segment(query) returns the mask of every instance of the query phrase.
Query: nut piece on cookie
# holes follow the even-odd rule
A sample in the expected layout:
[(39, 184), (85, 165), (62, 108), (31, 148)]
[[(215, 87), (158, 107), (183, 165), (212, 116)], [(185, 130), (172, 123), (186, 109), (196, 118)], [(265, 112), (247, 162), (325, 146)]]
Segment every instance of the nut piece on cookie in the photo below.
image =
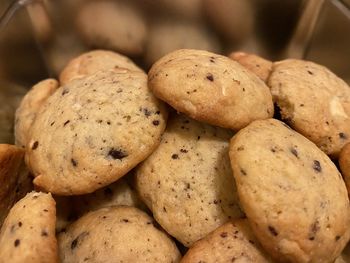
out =
[(113, 207), (103, 208), (85, 215), (69, 226), (65, 232), (60, 233), (58, 240), (59, 242), (60, 259), (62, 263), (77, 262), (83, 259), (94, 263), (115, 262), (163, 262), (174, 263), (179, 262), (181, 256), (175, 244), (166, 233), (156, 228), (154, 220), (144, 212), (133, 207), (123, 206), (115, 206)]
[(232, 59), (236, 61), (242, 65), (244, 67), (256, 75), (265, 82), (267, 82), (268, 78), (269, 77), (272, 70), (272, 65), (273, 65), (272, 61), (267, 60), (261, 57), (256, 55), (243, 52), (233, 52), (228, 56)]
[(58, 82), (54, 79), (46, 79), (33, 86), (23, 98), (19, 106), (16, 111), (15, 118), (15, 141), (17, 146), (25, 148), (28, 142), (29, 132), (32, 125), (36, 117), (37, 113), (41, 106), (42, 106), (49, 96), (51, 96), (58, 87)]
[(141, 72), (116, 69), (108, 71), (101, 71), (93, 75), (71, 82), (57, 90), (40, 109), (31, 130), (31, 136), (26, 157), (27, 163), (35, 177), (34, 184), (39, 187), (58, 195), (70, 195), (87, 194), (110, 184), (126, 174), (139, 163), (151, 154), (158, 145), (166, 125), (167, 111), (164, 105), (152, 94), (147, 85), (147, 75)]
[(159, 98), (165, 101), (178, 111), (184, 113), (194, 119), (225, 128), (229, 128), (234, 130), (238, 130), (244, 127), (254, 120), (269, 118), (273, 116), (273, 107), (272, 98), (269, 89), (264, 82), (254, 74), (248, 71), (238, 63), (227, 57), (200, 50), (183, 49), (172, 52), (158, 60), (152, 67), (149, 73), (149, 85), (154, 94)]
[(118, 69), (118, 68), (131, 70), (132, 71), (142, 71), (139, 67), (134, 64), (130, 59), (118, 53), (110, 51), (102, 50), (95, 50), (83, 54), (75, 58), (69, 62), (67, 66), (63, 69), (60, 75), (59, 79), (62, 86), (66, 84), (75, 79), (82, 78), (95, 73), (101, 70)]
[(219, 263), (233, 262), (258, 263), (264, 263), (273, 262), (263, 250), (252, 232), (247, 219), (241, 219), (228, 222), (217, 229), (204, 238), (193, 244), (181, 261), (182, 263), (214, 262)]
[(339, 155), (339, 160), (338, 158), (340, 170), (342, 174), (344, 180), (348, 190), (349, 196), (350, 194), (350, 143), (347, 143), (342, 149)]
[(14, 145), (0, 144), (0, 209), (0, 226), (2, 225), (3, 221), (7, 215), (11, 208), (17, 200), (21, 199), (27, 192), (31, 190), (31, 179), (25, 167), (23, 158), (24, 156), (24, 150)]
[(141, 198), (153, 213), (154, 218), (167, 232), (188, 247), (215, 229), (229, 220), (241, 217), (243, 214), (239, 207), (237, 194), (228, 155), (229, 139), (233, 136), (231, 131), (197, 122), (182, 115), (176, 115), (170, 120), (159, 147), (136, 170), (136, 188)]
[(23, 263), (23, 262), (34, 263), (58, 263), (57, 243), (55, 235), (55, 229), (56, 213), (55, 202), (50, 194), (35, 192), (31, 192), (15, 204), (5, 220), (0, 232), (0, 262)]
[(350, 88), (346, 83), (325, 67), (312, 62), (292, 59), (288, 59), (273, 64), (273, 70), (268, 81), (274, 101), (280, 109), (282, 118), (285, 121), (294, 129), (312, 141), (322, 150), (327, 154), (336, 158), (344, 145), (350, 141)]
[(316, 145), (278, 120), (271, 119), (256, 121), (240, 131), (232, 138), (230, 145), (230, 159), (241, 205), (249, 221), (253, 231), (263, 247), (273, 256), (283, 262), (332, 262), (337, 258), (349, 240), (350, 231), (349, 227), (350, 219), (349, 200), (344, 182), (336, 167), (326, 154), (319, 149)]
[(127, 1), (92, 1), (82, 4), (77, 14), (76, 23), (78, 32), (88, 45), (94, 47), (109, 49), (133, 56), (141, 55), (143, 53), (147, 32), (146, 24), (141, 14), (138, 10), (128, 5)]
[(147, 209), (140, 199), (136, 193), (129, 185), (126, 179), (124, 177), (119, 179), (119, 180), (108, 186), (98, 190), (90, 194), (77, 196), (73, 197), (74, 206), (78, 215), (82, 215), (88, 212), (97, 210), (104, 207), (123, 205), (136, 207), (142, 210), (146, 211)]

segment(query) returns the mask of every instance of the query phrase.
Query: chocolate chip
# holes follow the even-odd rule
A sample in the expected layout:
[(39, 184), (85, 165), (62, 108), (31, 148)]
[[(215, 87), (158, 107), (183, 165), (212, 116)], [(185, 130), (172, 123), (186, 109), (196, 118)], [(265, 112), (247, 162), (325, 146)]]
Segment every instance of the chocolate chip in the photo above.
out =
[(15, 248), (16, 247), (20, 245), (20, 240), (18, 239), (16, 239), (14, 243)]
[(63, 125), (64, 126), (66, 126), (70, 121), (71, 120), (67, 120)]
[(108, 155), (109, 157), (110, 155), (113, 159), (117, 159), (120, 160), (128, 156), (126, 153), (119, 149), (118, 149), (113, 148), (109, 150)]
[(146, 117), (149, 117), (152, 113), (149, 109), (145, 108), (144, 108), (139, 109), (143, 112)]
[(226, 238), (228, 236), (227, 232), (223, 232), (219, 235), (223, 238)]
[(173, 159), (178, 159), (179, 158), (178, 154), (174, 154), (170, 157)]
[(185, 149), (180, 149), (180, 152), (185, 153), (187, 153), (189, 151)]
[(22, 221), (18, 222), (18, 226), (21, 227), (22, 226), (22, 222), (20, 222)]
[(313, 163), (313, 168), (316, 172), (320, 173), (322, 170), (322, 168), (320, 162), (318, 160), (314, 160)]
[(212, 82), (213, 80), (214, 82), (214, 78), (212, 74), (210, 73), (208, 73), (206, 77), (208, 80)]
[(313, 75), (313, 72), (309, 70), (306, 71), (311, 75)]
[(273, 236), (277, 236), (278, 234), (277, 230), (272, 226), (268, 226), (268, 229)]
[(77, 238), (73, 240), (71, 244), (71, 248), (72, 250), (75, 249), (78, 243), (78, 238)]
[(247, 174), (245, 170), (241, 168), (240, 171), (242, 175), (246, 176)]
[(71, 248), (72, 250), (76, 248), (78, 245), (78, 243), (82, 241), (85, 236), (89, 235), (89, 233), (87, 232), (83, 232), (77, 236), (71, 243)]
[(48, 235), (47, 231), (43, 230), (42, 229), (41, 236), (48, 236)]
[(337, 241), (342, 237), (338, 235), (337, 235), (335, 238), (336, 242)]
[(160, 122), (158, 121), (160, 120), (155, 120), (152, 122), (154, 126), (158, 126)]
[(32, 150), (34, 150), (38, 148), (39, 144), (38, 140), (37, 142), (36, 140), (32, 146)]
[(250, 240), (248, 240), (250, 243), (254, 245), (256, 243), (254, 241)]
[(62, 96), (70, 92), (69, 91), (68, 89), (64, 89), (62, 92), (61, 96), (62, 94)]
[(340, 134), (339, 132), (339, 137), (342, 139), (347, 139), (347, 137), (345, 133), (341, 132)]
[(76, 160), (72, 158), (71, 161), (72, 165), (75, 167), (76, 167), (78, 163), (77, 162)]
[(235, 150), (239, 151), (243, 151), (244, 150), (244, 146), (240, 146)]
[(319, 221), (317, 219), (312, 225), (311, 223), (310, 230), (309, 240), (312, 240), (310, 241), (314, 240), (317, 233), (320, 229)]
[(123, 222), (128, 223), (130, 221), (127, 219), (122, 219)]
[(296, 149), (294, 148), (290, 148), (290, 152), (296, 157), (298, 158), (298, 153)]
[(200, 140), (201, 138), (201, 136), (199, 136), (198, 135), (197, 140)]
[(56, 123), (54, 122), (53, 122), (49, 125), (52, 126)]

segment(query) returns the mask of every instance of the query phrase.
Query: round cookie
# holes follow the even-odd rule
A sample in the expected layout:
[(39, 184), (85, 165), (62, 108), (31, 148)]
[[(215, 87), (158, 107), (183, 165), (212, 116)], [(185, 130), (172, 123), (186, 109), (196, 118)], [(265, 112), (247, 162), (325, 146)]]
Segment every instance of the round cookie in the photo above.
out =
[(107, 70), (115, 68), (121, 68), (128, 69), (132, 71), (142, 71), (139, 67), (134, 64), (130, 59), (122, 55), (115, 52), (103, 50), (95, 50), (83, 54), (73, 59), (68, 64), (62, 71), (59, 78), (61, 85), (64, 85), (75, 79), (79, 79), (88, 75), (91, 75), (101, 70)]
[(194, 243), (181, 260), (181, 263), (215, 262), (218, 263), (236, 262), (255, 263), (267, 263), (272, 261), (262, 249), (251, 230), (247, 219), (236, 220), (228, 222), (217, 229), (204, 238)]
[(348, 85), (329, 70), (322, 66), (312, 62), (292, 59), (289, 59), (274, 63), (272, 72), (268, 82), (274, 99), (281, 111), (282, 119), (286, 121), (291, 127), (312, 141), (322, 150), (333, 157), (337, 157), (342, 147), (350, 141), (350, 89)]
[(244, 67), (250, 71), (255, 74), (262, 80), (266, 83), (272, 71), (272, 65), (273, 65), (272, 61), (270, 61), (256, 55), (243, 52), (233, 52), (228, 56), (232, 59), (236, 61), (242, 65)]
[(23, 263), (23, 262), (34, 263), (40, 262), (45, 263), (58, 263), (57, 243), (55, 235), (55, 229), (56, 213), (55, 202), (51, 195), (45, 193), (31, 192), (13, 206), (2, 227), (0, 233), (0, 262)]
[(194, 23), (175, 20), (168, 20), (164, 19), (155, 21), (150, 30), (146, 46), (145, 58), (147, 65), (152, 65), (157, 60), (168, 53), (175, 50), (183, 48), (189, 48), (206, 50), (214, 52), (219, 52), (220, 48), (220, 45), (218, 40), (214, 34), (198, 24)]
[(98, 190), (90, 194), (78, 196), (73, 197), (74, 206), (76, 207), (76, 212), (80, 215), (84, 214), (91, 211), (95, 211), (101, 208), (106, 207), (122, 205), (136, 207), (142, 210), (146, 211), (147, 209), (141, 201), (134, 190), (131, 188), (124, 177), (119, 179), (119, 180), (108, 186)]
[(254, 232), (263, 247), (273, 256), (283, 262), (331, 262), (337, 258), (349, 239), (350, 231), (349, 227), (350, 219), (349, 200), (344, 182), (339, 172), (328, 156), (319, 149), (313, 143), (278, 120), (271, 119), (255, 121), (235, 135), (232, 139), (230, 145), (230, 154), (231, 164), (238, 191), (240, 202)]
[(261, 119), (265, 119), (273, 116), (273, 107), (272, 98), (269, 90), (265, 83), (254, 74), (246, 70), (238, 63), (226, 57), (205, 51), (199, 50), (184, 49), (175, 51), (163, 57), (154, 64), (149, 72), (149, 85), (155, 95), (168, 103), (178, 111), (184, 113), (194, 119), (218, 126), (238, 130), (244, 127), (254, 120)]
[(34, 184), (39, 187), (58, 195), (73, 195), (90, 193), (117, 180), (146, 158), (158, 145), (166, 124), (167, 111), (164, 105), (154, 97), (147, 87), (147, 75), (141, 72), (131, 72), (127, 70), (116, 69), (112, 71), (103, 71), (72, 82), (58, 89), (46, 102), (40, 109), (31, 130), (31, 137), (26, 155), (26, 160), (35, 177)]
[(58, 87), (58, 82), (54, 79), (46, 79), (33, 86), (23, 98), (19, 106), (16, 111), (15, 118), (15, 139), (16, 145), (23, 148), (28, 144), (29, 131), (36, 117), (37, 112), (49, 96), (51, 96)]
[(340, 170), (341, 172), (347, 188), (348, 190), (349, 195), (350, 193), (350, 143), (347, 143), (342, 149), (339, 155), (339, 160), (338, 158)]
[(235, 184), (231, 168), (229, 164), (228, 147), (232, 132), (224, 129), (203, 124), (180, 115), (176, 115), (170, 120), (159, 147), (136, 170), (136, 188), (141, 198), (153, 213), (154, 218), (167, 232), (188, 247), (230, 219), (241, 217), (242, 213), (239, 207)]
[(132, 207), (122, 206), (105, 208), (87, 214), (68, 227), (65, 232), (60, 233), (59, 238), (60, 258), (62, 263), (75, 262), (79, 262), (84, 259), (84, 261), (97, 263), (114, 262), (174, 262), (179, 262), (181, 256), (174, 242), (163, 232), (155, 227), (153, 219), (140, 210)]
[(143, 53), (147, 32), (146, 24), (142, 16), (137, 9), (130, 7), (126, 1), (90, 1), (81, 6), (77, 14), (76, 23), (77, 29), (80, 34), (87, 44), (93, 47), (109, 49), (121, 52), (121, 53), (135, 56)]

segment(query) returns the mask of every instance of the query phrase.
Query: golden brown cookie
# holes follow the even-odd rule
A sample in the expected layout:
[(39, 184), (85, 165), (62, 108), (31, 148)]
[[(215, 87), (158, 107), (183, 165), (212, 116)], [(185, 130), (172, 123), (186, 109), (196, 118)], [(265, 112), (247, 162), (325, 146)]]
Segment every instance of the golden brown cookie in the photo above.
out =
[(240, 202), (254, 233), (266, 251), (282, 262), (332, 262), (338, 257), (349, 240), (350, 232), (349, 226), (350, 220), (349, 200), (344, 182), (336, 167), (325, 153), (318, 149), (316, 145), (278, 120), (271, 119), (267, 120), (256, 121), (240, 131), (232, 138), (230, 145), (230, 154), (231, 164), (238, 191)]
[(272, 72), (269, 79), (269, 84), (274, 101), (280, 109), (282, 118), (285, 121), (294, 129), (312, 141), (322, 150), (333, 157), (337, 157), (341, 149), (346, 143), (350, 142), (350, 88), (344, 81), (339, 78), (327, 68), (312, 62), (292, 59), (289, 59), (274, 63)]
[(228, 56), (232, 59), (236, 61), (249, 70), (255, 74), (266, 83), (268, 79), (272, 70), (272, 65), (273, 65), (272, 61), (267, 60), (261, 57), (256, 55), (243, 52), (233, 52)]
[(31, 192), (15, 204), (8, 215), (0, 231), (0, 262), (22, 263), (24, 262), (33, 263), (58, 263), (57, 243), (55, 235), (56, 207), (54, 199), (48, 194), (35, 192)]
[(158, 223), (171, 235), (188, 247), (227, 221), (242, 216), (242, 212), (239, 207), (235, 184), (230, 165), (228, 152), (229, 140), (232, 136), (231, 131), (197, 122), (184, 116), (176, 115), (170, 120), (159, 147), (136, 170), (136, 188), (141, 198), (150, 209)]
[(192, 263), (205, 262), (209, 263), (213, 262), (220, 263), (234, 262), (257, 263), (267, 263), (272, 261), (262, 248), (256, 239), (250, 227), (247, 219), (236, 220), (228, 222), (215, 230), (202, 239), (194, 243), (185, 255), (181, 261), (181, 263)]
[(180, 261), (181, 256), (174, 242), (163, 232), (155, 227), (153, 219), (145, 213), (133, 207), (121, 206), (117, 206), (100, 209), (87, 214), (69, 226), (65, 232), (60, 233), (59, 237), (60, 259), (62, 263), (79, 262), (83, 261), (86, 262), (103, 263), (114, 262), (154, 262), (175, 263)]
[(101, 70), (107, 70), (115, 68), (121, 68), (128, 69), (132, 71), (142, 71), (139, 67), (134, 64), (130, 59), (122, 55), (115, 52), (104, 50), (95, 50), (83, 54), (73, 59), (68, 64), (63, 70), (60, 75), (60, 82), (62, 86), (73, 80), (81, 78), (86, 76), (91, 75)]
[(27, 145), (28, 141), (29, 133), (31, 127), (36, 117), (37, 112), (49, 96), (51, 96), (58, 87), (59, 83), (54, 79), (46, 79), (33, 86), (31, 90), (25, 95), (16, 111), (15, 120), (15, 137), (16, 145), (23, 148)]
[(166, 124), (167, 112), (163, 104), (155, 98), (148, 88), (147, 83), (147, 75), (143, 73), (119, 69), (108, 71), (103, 71), (69, 83), (56, 91), (39, 110), (31, 131), (31, 137), (26, 155), (26, 160), (35, 177), (34, 184), (39, 187), (58, 195), (74, 195), (90, 193), (110, 184), (126, 174), (139, 163), (145, 159), (158, 145)]
[(199, 50), (183, 49), (172, 52), (163, 57), (154, 64), (149, 72), (149, 85), (151, 89), (157, 97), (165, 101), (178, 111), (184, 113), (194, 119), (225, 128), (230, 128), (236, 130), (243, 128), (251, 122), (258, 119), (265, 119), (273, 116), (273, 107), (272, 98), (269, 89), (262, 80), (252, 73), (248, 71), (238, 63), (226, 57), (205, 51)]

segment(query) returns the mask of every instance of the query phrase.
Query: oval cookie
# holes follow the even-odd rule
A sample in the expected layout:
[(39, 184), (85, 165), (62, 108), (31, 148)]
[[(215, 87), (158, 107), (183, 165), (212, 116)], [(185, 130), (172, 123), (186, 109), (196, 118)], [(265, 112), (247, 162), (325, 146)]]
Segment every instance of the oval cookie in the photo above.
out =
[(81, 5), (77, 14), (76, 23), (78, 32), (89, 46), (114, 50), (122, 53), (135, 56), (143, 53), (147, 31), (146, 24), (142, 16), (137, 9), (133, 8), (125, 1), (91, 1)]
[(265, 83), (252, 73), (243, 68), (240, 64), (226, 57), (205, 51), (185, 49), (175, 51), (165, 56), (156, 62), (152, 67), (149, 73), (149, 83), (150, 87), (156, 96), (165, 101), (178, 111), (184, 113), (194, 119), (215, 125), (236, 130), (240, 129), (244, 127), (254, 120), (261, 119), (265, 119), (273, 116), (273, 107), (272, 98), (269, 90)]
[(55, 202), (50, 194), (31, 192), (15, 204), (8, 215), (1, 229), (0, 236), (0, 262), (23, 263), (23, 262), (34, 263), (58, 263), (57, 243), (55, 235), (55, 229), (56, 213)]
[(142, 161), (155, 149), (159, 143), (161, 135), (165, 129), (167, 113), (164, 105), (155, 98), (147, 87), (147, 76), (141, 72), (132, 72), (120, 69), (116, 71), (104, 71), (70, 83), (57, 90), (46, 102), (39, 112), (31, 130), (31, 137), (26, 156), (26, 160), (35, 177), (34, 184), (50, 192), (61, 195), (73, 195), (90, 193), (117, 180)]
[(203, 124), (180, 115), (176, 115), (170, 120), (167, 129), (162, 138), (162, 142), (152, 155), (136, 169), (136, 188), (141, 198), (153, 213), (154, 217), (161, 226), (184, 245), (189, 246), (209, 233), (230, 219), (240, 217), (242, 213), (238, 205), (238, 200), (231, 168), (229, 164), (228, 147), (232, 132), (219, 128)]
[(307, 61), (290, 59), (274, 63), (272, 72), (268, 82), (274, 99), (281, 111), (282, 119), (286, 121), (291, 127), (315, 143), (321, 149), (329, 155), (337, 157), (341, 149), (346, 143), (350, 142), (350, 89), (348, 85), (329, 70), (323, 66)]
[(272, 261), (262, 249), (251, 230), (247, 219), (236, 220), (228, 222), (221, 226), (204, 238), (196, 242), (187, 252), (181, 261), (181, 263), (215, 262), (218, 263), (237, 262), (252, 263), (267, 263)]
[(17, 145), (24, 148), (28, 143), (29, 131), (36, 117), (37, 112), (49, 96), (51, 96), (58, 87), (59, 83), (54, 79), (46, 79), (33, 86), (31, 90), (25, 95), (16, 111), (15, 118), (15, 140)]
[(174, 242), (163, 232), (155, 227), (153, 219), (143, 212), (133, 207), (122, 206), (105, 208), (87, 214), (68, 227), (66, 232), (62, 232), (59, 236), (60, 259), (62, 263), (86, 261), (95, 263), (116, 262), (157, 262), (172, 263), (179, 262), (181, 256)]
[(139, 67), (134, 64), (130, 59), (122, 55), (115, 52), (104, 50), (95, 50), (83, 54), (71, 60), (68, 64), (62, 71), (59, 79), (62, 86), (75, 79), (82, 78), (86, 76), (91, 75), (101, 70), (106, 70), (113, 69), (117, 68), (128, 69), (132, 71), (142, 71)]
[(325, 153), (318, 149), (316, 145), (278, 120), (272, 119), (254, 122), (236, 134), (230, 142), (230, 158), (241, 204), (255, 234), (264, 248), (277, 259), (283, 262), (331, 262), (339, 255), (349, 239), (349, 227), (350, 219), (349, 200), (343, 179), (335, 166)]

